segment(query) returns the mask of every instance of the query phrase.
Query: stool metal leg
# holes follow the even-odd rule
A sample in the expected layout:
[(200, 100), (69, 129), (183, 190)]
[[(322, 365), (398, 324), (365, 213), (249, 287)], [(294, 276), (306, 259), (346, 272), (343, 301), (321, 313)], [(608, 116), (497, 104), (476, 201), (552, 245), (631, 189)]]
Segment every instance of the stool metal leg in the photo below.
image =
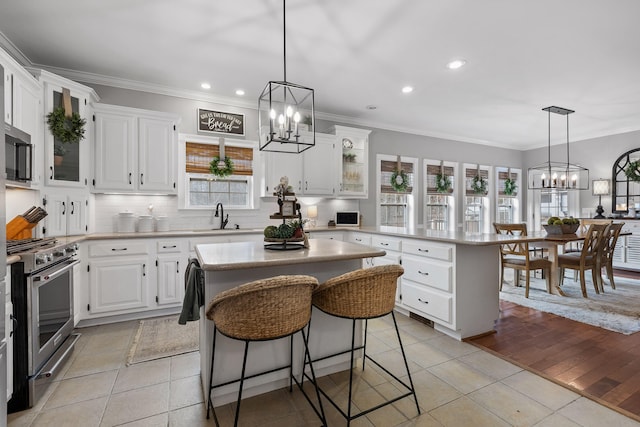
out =
[(213, 374), (215, 355), (216, 340), (217, 332), (217, 328), (214, 326), (212, 345), (211, 365), (210, 369), (209, 382), (209, 386), (207, 404), (207, 414), (206, 418), (209, 419), (210, 409), (213, 413), (215, 425), (219, 427), (219, 424), (215, 410), (212, 401), (212, 395), (211, 397), (213, 386)]
[(366, 355), (367, 335), (368, 325), (368, 319), (365, 319), (364, 335), (363, 350), (362, 364), (363, 364), (362, 369), (364, 372), (365, 367)]
[[(323, 426), (327, 425), (326, 421), (326, 417), (324, 411), (316, 378), (308, 346), (308, 336), (304, 333), (304, 327), (301, 331), (303, 339), (305, 350), (305, 355), (302, 372), (302, 376), (301, 381), (299, 385), (300, 389), (311, 405), (316, 413), (316, 414), (320, 416)], [(320, 409), (320, 414), (316, 409), (302, 388), (302, 382), (304, 379), (305, 374), (304, 372), (307, 360), (309, 360), (309, 365), (311, 373), (312, 381), (315, 389), (316, 395)]]
[(243, 386), (245, 377), (247, 357), (248, 355), (248, 349), (249, 341), (245, 341), (245, 345), (244, 352), (242, 369), (240, 382), (238, 396), (237, 404), (234, 423), (234, 427), (237, 427), (238, 423), (240, 407), (242, 396)]
[(293, 333), (290, 337), (290, 349), (289, 370), (289, 391), (292, 392), (293, 376), (292, 362), (293, 358)]
[(350, 374), (349, 389), (348, 398), (347, 421), (347, 427), (351, 426), (350, 425), (351, 419), (351, 402), (352, 396), (353, 374), (354, 365), (355, 343), (355, 337), (356, 319), (352, 319), (352, 337), (350, 357)]
[(410, 387), (412, 393), (415, 401), (418, 414), (421, 414), (417, 398), (417, 397), (411, 375), (409, 369), (400, 334), (396, 320), (394, 311), (391, 312), (395, 328), (403, 359), (409, 379)]

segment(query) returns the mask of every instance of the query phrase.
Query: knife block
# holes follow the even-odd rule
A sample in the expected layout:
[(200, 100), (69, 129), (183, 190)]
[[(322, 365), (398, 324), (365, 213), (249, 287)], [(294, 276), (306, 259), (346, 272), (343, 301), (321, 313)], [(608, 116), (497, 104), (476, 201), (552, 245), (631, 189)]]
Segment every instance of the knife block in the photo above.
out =
[(32, 230), (38, 223), (29, 223), (26, 219), (19, 215), (6, 224), (6, 239), (11, 240), (18, 240), (32, 238)]

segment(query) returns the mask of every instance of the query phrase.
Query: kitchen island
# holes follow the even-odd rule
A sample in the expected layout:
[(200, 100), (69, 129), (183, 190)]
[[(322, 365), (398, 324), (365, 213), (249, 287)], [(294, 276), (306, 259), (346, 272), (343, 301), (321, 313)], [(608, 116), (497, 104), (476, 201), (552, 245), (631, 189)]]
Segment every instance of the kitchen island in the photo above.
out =
[[(205, 307), (201, 308), (200, 337), (201, 377), (205, 397), (208, 391), (208, 377), (210, 370), (213, 324), (203, 315), (207, 305), (219, 292), (256, 280), (279, 275), (303, 274), (315, 277), (321, 282), (344, 273), (361, 268), (363, 259), (386, 255), (383, 250), (346, 242), (323, 239), (311, 239), (309, 248), (283, 251), (265, 249), (262, 242), (245, 242), (196, 245), (196, 254), (205, 274)], [(332, 317), (313, 309), (309, 344), (313, 358), (333, 353), (348, 347), (350, 343), (351, 324), (349, 320)], [(251, 343), (248, 358), (248, 375), (286, 364), (289, 358), (288, 338), (275, 341)], [(241, 370), (243, 342), (218, 335), (217, 339), (216, 364), (214, 375), (214, 384), (238, 378)], [(288, 382), (288, 370), (283, 370), (246, 381), (243, 396), (249, 397), (286, 386)], [(348, 369), (348, 355), (315, 365), (317, 376)], [(232, 384), (214, 390), (214, 403), (220, 405), (236, 400), (238, 384)], [(300, 372), (303, 353), (301, 339), (297, 336), (294, 340), (294, 372)]]

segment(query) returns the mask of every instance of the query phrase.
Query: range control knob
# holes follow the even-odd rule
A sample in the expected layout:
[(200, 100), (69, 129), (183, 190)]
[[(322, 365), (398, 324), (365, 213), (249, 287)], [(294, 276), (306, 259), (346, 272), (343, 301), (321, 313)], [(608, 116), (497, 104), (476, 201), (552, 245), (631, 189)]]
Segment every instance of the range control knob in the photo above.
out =
[(40, 255), (36, 255), (35, 260), (36, 264), (43, 264), (47, 261), (46, 259), (46, 255), (42, 254)]
[(57, 249), (53, 252), (53, 256), (56, 257), (65, 256), (65, 250), (61, 248), (62, 249)]

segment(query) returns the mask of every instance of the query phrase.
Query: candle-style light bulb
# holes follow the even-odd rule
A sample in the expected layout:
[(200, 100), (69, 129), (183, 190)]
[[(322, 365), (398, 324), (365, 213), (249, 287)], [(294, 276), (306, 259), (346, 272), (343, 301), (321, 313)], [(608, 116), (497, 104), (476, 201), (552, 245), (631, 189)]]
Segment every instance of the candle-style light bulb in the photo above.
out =
[(545, 187), (545, 184), (546, 174), (544, 173), (541, 175), (542, 187)]
[(575, 188), (576, 188), (577, 182), (577, 175), (575, 174), (573, 174), (571, 178), (572, 183), (572, 187)]
[(294, 116), (293, 114), (293, 119), (295, 123), (295, 134), (298, 135), (298, 125), (300, 121), (300, 114), (299, 112), (295, 112)]
[(279, 130), (279, 137), (281, 138), (285, 137), (284, 136), (285, 119), (284, 115), (280, 114), (278, 118)]

